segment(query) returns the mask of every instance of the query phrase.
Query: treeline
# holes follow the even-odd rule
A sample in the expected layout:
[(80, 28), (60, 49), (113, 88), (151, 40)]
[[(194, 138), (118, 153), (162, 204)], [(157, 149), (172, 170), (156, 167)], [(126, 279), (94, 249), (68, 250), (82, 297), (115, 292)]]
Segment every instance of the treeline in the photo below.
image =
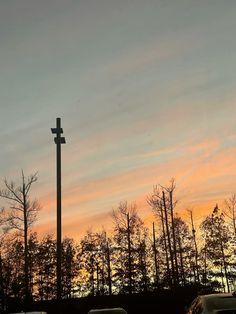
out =
[[(235, 240), (236, 234), (236, 195), (229, 198), (222, 209), (216, 205), (210, 214), (203, 219), (197, 229), (192, 212), (188, 211), (188, 222), (179, 216), (176, 211), (175, 183), (173, 179), (168, 186), (156, 186), (147, 198), (147, 202), (156, 217), (150, 229), (146, 226), (137, 211), (135, 206), (122, 201), (112, 213), (113, 230), (110, 235), (104, 230), (97, 232), (89, 229), (78, 244), (71, 238), (64, 239), (62, 245), (62, 298), (91, 295), (107, 295), (123, 293), (129, 294), (152, 291), (169, 288), (173, 289), (195, 285), (200, 289), (211, 290), (230, 291), (235, 290), (236, 276), (236, 258), (235, 254), (236, 244)], [(36, 180), (36, 175), (30, 177), (26, 180), (22, 172), (22, 184), (18, 186), (5, 180), (5, 187), (0, 192), (0, 196), (11, 202), (11, 208), (2, 211), (1, 223), (11, 235), (2, 236), (0, 262), (0, 293), (1, 303), (10, 298), (24, 298), (26, 294), (36, 300), (48, 300), (56, 298), (56, 241), (52, 235), (47, 235), (39, 241), (37, 234), (30, 232), (30, 226), (35, 219), (38, 208), (37, 202), (30, 200), (29, 194), (31, 186)], [(14, 228), (19, 232), (13, 237)]]

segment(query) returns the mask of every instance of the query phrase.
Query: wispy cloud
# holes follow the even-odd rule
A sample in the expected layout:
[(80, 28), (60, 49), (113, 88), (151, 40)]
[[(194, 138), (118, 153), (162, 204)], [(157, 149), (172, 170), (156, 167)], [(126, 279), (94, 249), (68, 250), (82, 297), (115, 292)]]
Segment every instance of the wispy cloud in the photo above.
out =
[[(236, 169), (234, 163), (235, 148), (230, 147), (226, 150), (221, 148), (224, 143), (215, 138), (201, 142), (194, 142), (178, 147), (169, 147), (159, 151), (155, 151), (136, 157), (138, 158), (157, 157), (149, 165), (145, 162), (131, 170), (111, 175), (99, 177), (83, 183), (76, 180), (63, 191), (64, 224), (71, 226), (71, 232), (77, 232), (72, 230), (72, 225), (77, 226), (83, 226), (82, 229), (92, 226), (99, 227), (101, 223), (97, 216), (108, 217), (112, 208), (117, 206), (120, 201), (136, 202), (139, 210), (141, 210), (143, 218), (148, 220), (145, 215), (149, 216), (146, 202), (146, 198), (152, 191), (152, 186), (156, 184), (168, 185), (168, 180), (173, 177), (176, 178), (177, 186), (177, 196), (180, 200), (177, 210), (181, 211), (189, 207), (197, 207), (199, 212), (204, 212), (209, 205), (219, 202), (231, 192), (235, 178)], [(52, 218), (52, 207), (55, 207), (55, 202), (49, 194), (44, 200), (45, 204), (44, 208), (46, 220)], [(166, 157), (161, 161), (160, 156)], [(178, 155), (174, 154), (178, 150)], [(170, 158), (173, 154), (175, 158)]]

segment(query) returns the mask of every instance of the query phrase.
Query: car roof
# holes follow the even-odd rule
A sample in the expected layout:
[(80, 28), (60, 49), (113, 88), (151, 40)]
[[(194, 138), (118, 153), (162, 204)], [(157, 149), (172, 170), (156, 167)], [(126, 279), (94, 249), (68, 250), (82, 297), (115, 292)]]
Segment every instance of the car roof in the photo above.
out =
[(231, 293), (214, 293), (216, 294), (212, 294), (199, 296), (201, 299), (204, 306), (205, 307), (208, 309), (225, 309), (232, 308), (236, 309), (236, 297)]
[(235, 296), (231, 293), (213, 293), (215, 294), (200, 295), (201, 298), (208, 299), (214, 298), (229, 297), (233, 297)]
[(127, 312), (122, 308), (107, 308), (103, 309), (92, 309), (87, 313), (91, 314), (89, 313), (93, 314), (92, 313), (96, 314), (94, 313), (98, 313), (102, 314), (105, 313), (110, 314), (108, 313), (121, 314), (127, 314)]

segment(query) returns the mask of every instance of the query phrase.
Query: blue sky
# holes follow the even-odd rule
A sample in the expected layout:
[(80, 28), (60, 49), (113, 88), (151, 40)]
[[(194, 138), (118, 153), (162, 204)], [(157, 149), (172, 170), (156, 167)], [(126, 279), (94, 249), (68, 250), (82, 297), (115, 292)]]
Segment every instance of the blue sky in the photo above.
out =
[(61, 117), (67, 143), (63, 148), (63, 208), (64, 234), (69, 235), (84, 231), (90, 226), (97, 228), (109, 224), (109, 211), (121, 201), (136, 202), (144, 219), (150, 220), (150, 211), (145, 204), (145, 198), (155, 184), (166, 184), (171, 177), (176, 177), (180, 201), (179, 209), (192, 206), (198, 215), (202, 214), (202, 209), (221, 201), (234, 192), (236, 167), (234, 163), (236, 137), (235, 132), (236, 49), (235, 34), (236, 24), (235, 17), (236, 1), (207, 0), (203, 1), (185, 0), (126, 1), (104, 0), (68, 1), (56, 0), (12, 0), (0, 2), (0, 106), (1, 110), (0, 137), (1, 146), (0, 163), (0, 176), (18, 180), (21, 168), (28, 174), (39, 171), (39, 180), (32, 193), (43, 204), (37, 225), (42, 232), (54, 232), (55, 226), (55, 148), (50, 130), (55, 124), (56, 117)]

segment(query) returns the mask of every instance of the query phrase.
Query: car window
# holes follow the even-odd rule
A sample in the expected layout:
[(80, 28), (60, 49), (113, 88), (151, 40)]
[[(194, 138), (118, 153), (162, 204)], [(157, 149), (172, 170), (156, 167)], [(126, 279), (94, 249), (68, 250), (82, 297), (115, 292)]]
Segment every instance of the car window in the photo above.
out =
[(198, 297), (193, 301), (192, 305), (191, 305), (188, 313), (191, 314), (201, 314), (203, 310), (202, 302), (200, 297)]
[(216, 312), (218, 313), (216, 314), (236, 314), (236, 310), (220, 310)]
[(221, 297), (217, 297), (216, 295), (216, 297), (208, 299), (206, 302), (206, 306), (208, 310), (214, 310), (212, 309), (219, 310), (236, 310), (236, 298), (232, 296)]
[(198, 301), (196, 304), (194, 309), (192, 313), (195, 314), (201, 314), (203, 310), (203, 306), (202, 305), (200, 297)]

